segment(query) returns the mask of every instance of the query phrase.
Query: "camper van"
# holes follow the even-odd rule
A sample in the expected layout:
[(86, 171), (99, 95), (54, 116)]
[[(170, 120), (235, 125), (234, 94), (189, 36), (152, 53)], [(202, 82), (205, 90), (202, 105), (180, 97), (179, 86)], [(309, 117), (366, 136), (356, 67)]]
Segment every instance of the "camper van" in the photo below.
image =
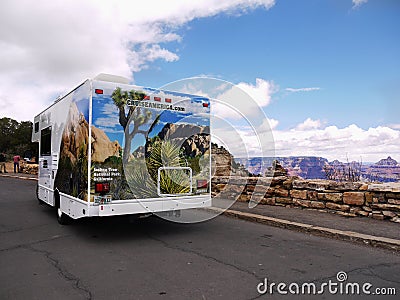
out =
[(211, 206), (210, 99), (205, 97), (177, 92), (149, 88), (132, 85), (125, 78), (102, 74), (94, 78), (86, 80), (64, 96), (59, 98), (45, 110), (34, 117), (32, 136), (32, 141), (39, 144), (39, 169), (37, 191), (38, 203), (45, 203), (56, 208), (58, 223), (67, 225), (71, 220), (85, 217), (166, 213), (179, 217), (181, 210), (206, 207)]

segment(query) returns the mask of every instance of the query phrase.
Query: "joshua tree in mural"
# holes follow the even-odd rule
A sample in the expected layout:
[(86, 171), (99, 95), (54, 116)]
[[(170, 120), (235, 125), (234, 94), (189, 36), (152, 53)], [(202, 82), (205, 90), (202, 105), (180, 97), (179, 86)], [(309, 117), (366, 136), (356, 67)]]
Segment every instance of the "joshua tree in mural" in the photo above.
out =
[[(147, 135), (147, 130), (140, 129), (141, 126), (149, 122), (152, 116), (151, 111), (141, 108), (134, 106), (130, 106), (126, 109), (127, 100), (143, 100), (146, 95), (142, 92), (133, 90), (129, 91), (123, 91), (118, 87), (113, 91), (112, 96), (114, 103), (119, 109), (119, 124), (123, 127), (124, 131), (125, 143), (123, 155), (123, 162), (127, 163), (130, 155), (131, 147), (131, 142), (133, 138), (136, 134), (140, 134)], [(140, 111), (143, 109), (143, 113)]]

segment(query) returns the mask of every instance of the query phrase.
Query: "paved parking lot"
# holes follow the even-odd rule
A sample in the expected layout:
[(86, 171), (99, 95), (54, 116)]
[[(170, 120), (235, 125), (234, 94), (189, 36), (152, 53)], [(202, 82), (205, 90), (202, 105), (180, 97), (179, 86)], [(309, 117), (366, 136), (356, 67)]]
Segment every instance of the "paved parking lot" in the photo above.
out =
[[(44, 205), (38, 205), (35, 196), (35, 181), (24, 180), (0, 177), (0, 299), (253, 299), (259, 297), (257, 286), (267, 278), (269, 282), (313, 282), (320, 284), (335, 279), (340, 270), (348, 275), (347, 282), (369, 282), (375, 287), (395, 287), (400, 294), (400, 256), (389, 251), (356, 245), (349, 243), (220, 216), (208, 222), (184, 225), (170, 222), (154, 217), (129, 222), (126, 218), (85, 219), (68, 226), (62, 226), (57, 223), (54, 210)], [(318, 299), (352, 299), (348, 296), (331, 296), (327, 291)], [(268, 299), (287, 299), (289, 296), (279, 296), (276, 291), (274, 295), (265, 295), (260, 298)], [(367, 299), (390, 299), (395, 297), (372, 296)], [(308, 299), (305, 294), (296, 299)]]

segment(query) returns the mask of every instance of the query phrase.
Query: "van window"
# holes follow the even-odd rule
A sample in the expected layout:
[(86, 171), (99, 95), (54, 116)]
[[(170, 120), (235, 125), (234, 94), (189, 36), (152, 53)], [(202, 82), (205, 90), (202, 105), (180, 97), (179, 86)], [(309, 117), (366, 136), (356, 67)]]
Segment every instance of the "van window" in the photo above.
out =
[(35, 122), (34, 127), (34, 131), (36, 134), (39, 130), (39, 122)]
[(43, 156), (47, 155), (51, 155), (51, 127), (44, 128), (46, 129), (41, 130), (40, 150), (40, 155)]

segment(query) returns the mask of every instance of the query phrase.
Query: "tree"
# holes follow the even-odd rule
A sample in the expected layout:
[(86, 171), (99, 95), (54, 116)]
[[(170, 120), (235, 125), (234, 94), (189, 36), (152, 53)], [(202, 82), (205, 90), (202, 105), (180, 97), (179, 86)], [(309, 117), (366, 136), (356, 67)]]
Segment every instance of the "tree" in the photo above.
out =
[(37, 144), (31, 142), (32, 128), (32, 122), (26, 121), (19, 122), (10, 118), (4, 117), (0, 119), (0, 151), (11, 154), (18, 154), (22, 156), (26, 156), (37, 157), (38, 153), (38, 149)]
[(19, 123), (15, 120), (14, 120), (10, 118), (4, 117), (0, 119), (0, 151), (3, 152), (8, 152), (13, 145), (13, 143), (15, 139), (15, 133), (18, 127)]
[(123, 156), (123, 162), (127, 163), (130, 155), (131, 147), (131, 142), (134, 136), (138, 134), (146, 135), (147, 131), (140, 129), (140, 127), (148, 122), (151, 118), (152, 114), (150, 110), (145, 109), (135, 106), (130, 106), (126, 108), (128, 100), (143, 100), (146, 95), (142, 92), (133, 90), (129, 91), (123, 91), (118, 86), (113, 92), (111, 96), (115, 104), (119, 110), (119, 124), (123, 127), (124, 131), (125, 142)]

